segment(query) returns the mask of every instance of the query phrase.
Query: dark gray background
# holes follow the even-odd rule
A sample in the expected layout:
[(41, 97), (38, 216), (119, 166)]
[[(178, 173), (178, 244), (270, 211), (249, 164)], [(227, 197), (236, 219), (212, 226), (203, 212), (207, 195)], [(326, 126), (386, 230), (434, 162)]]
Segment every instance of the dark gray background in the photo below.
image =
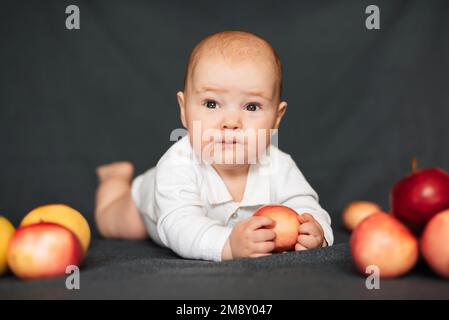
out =
[[(319, 195), (322, 206), (330, 212), (337, 228), (342, 207), (354, 198), (379, 202), (387, 211), (389, 190), (395, 181), (410, 171), (410, 158), (416, 154), (422, 167), (436, 166), (449, 169), (448, 133), (449, 103), (449, 1), (311, 1), (204, 1), (192, 3), (185, 1), (25, 1), (1, 2), (0, 18), (0, 214), (8, 216), (15, 224), (33, 207), (47, 203), (63, 202), (73, 206), (85, 214), (92, 224), (96, 182), (95, 167), (102, 163), (119, 160), (131, 160), (139, 173), (154, 165), (171, 144), (169, 134), (175, 128), (181, 127), (175, 93), (181, 89), (188, 54), (197, 42), (210, 33), (227, 29), (240, 29), (255, 32), (269, 41), (278, 51), (284, 67), (284, 97), (290, 104), (280, 130), (279, 147), (291, 155)], [(365, 6), (376, 3), (381, 8), (381, 30), (368, 32), (365, 27)], [(70, 31), (65, 28), (65, 6), (76, 3), (81, 9), (81, 30)]]
[[(82, 271), (81, 290), (66, 290), (64, 277), (24, 283), (10, 274), (1, 279), (0, 299), (34, 298), (47, 299), (105, 298), (254, 299), (423, 299), (448, 297), (448, 282), (440, 279), (422, 262), (407, 276), (381, 283), (381, 290), (366, 290), (364, 277), (354, 270), (346, 233), (341, 232), (340, 213), (346, 203), (355, 199), (373, 200), (388, 210), (388, 194), (394, 182), (410, 171), (410, 158), (416, 154), (421, 166), (449, 169), (448, 132), (449, 106), (449, 1), (256, 1), (241, 3), (234, 1), (175, 2), (123, 1), (26, 1), (0, 2), (0, 212), (17, 224), (30, 209), (45, 203), (63, 202), (72, 205), (87, 216), (93, 229), (93, 209), (96, 184), (95, 167), (102, 163), (119, 160), (131, 160), (139, 173), (154, 165), (171, 144), (168, 134), (181, 126), (175, 94), (181, 88), (188, 54), (197, 42), (210, 33), (232, 28), (252, 31), (264, 37), (277, 49), (284, 66), (284, 97), (290, 105), (280, 131), (280, 148), (291, 155), (320, 196), (321, 204), (333, 215), (337, 246), (269, 256), (257, 259), (240, 259), (218, 263), (181, 259), (168, 249), (158, 247), (149, 241), (93, 240)], [(365, 27), (365, 6), (376, 3), (381, 8), (381, 31), (368, 31)], [(76, 3), (81, 8), (81, 31), (65, 30), (65, 6)]]

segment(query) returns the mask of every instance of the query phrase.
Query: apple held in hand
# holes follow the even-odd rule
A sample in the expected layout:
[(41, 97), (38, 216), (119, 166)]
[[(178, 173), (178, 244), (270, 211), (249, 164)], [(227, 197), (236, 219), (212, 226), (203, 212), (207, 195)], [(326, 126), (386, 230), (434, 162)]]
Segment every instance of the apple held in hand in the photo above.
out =
[(379, 268), (380, 277), (385, 278), (397, 277), (404, 274), (413, 268), (418, 259), (419, 253), (419, 248), (417, 240), (410, 230), (394, 217), (383, 212), (379, 212), (369, 216), (358, 225), (352, 234), (350, 242), (352, 256), (356, 267), (362, 274), (366, 274), (366, 267), (373, 265)]
[(267, 205), (262, 207), (254, 213), (254, 216), (266, 216), (270, 218), (276, 222), (274, 227), (272, 227), (274, 232), (276, 233), (276, 237), (274, 241), (275, 247), (274, 252), (280, 252), (285, 251), (294, 250), (297, 240), (299, 233), (299, 228), (300, 224), (298, 220), (298, 214), (292, 209), (288, 207), (281, 205)]
[(422, 254), (428, 264), (436, 273), (445, 278), (449, 278), (449, 209), (434, 216), (426, 226), (422, 234), (421, 243)]
[(416, 170), (416, 159), (413, 162), (413, 173), (399, 181), (395, 184), (390, 194), (390, 203), (392, 212), (397, 218), (403, 222), (418, 234), (420, 233), (428, 221), (437, 213), (449, 208), (449, 174), (444, 170), (437, 168), (433, 168)]
[(52, 277), (65, 274), (66, 267), (70, 265), (80, 265), (83, 255), (83, 248), (78, 238), (68, 229), (60, 225), (52, 223), (40, 223), (18, 228), (10, 242), (7, 255), (8, 265), (15, 275), (23, 279), (31, 279)]

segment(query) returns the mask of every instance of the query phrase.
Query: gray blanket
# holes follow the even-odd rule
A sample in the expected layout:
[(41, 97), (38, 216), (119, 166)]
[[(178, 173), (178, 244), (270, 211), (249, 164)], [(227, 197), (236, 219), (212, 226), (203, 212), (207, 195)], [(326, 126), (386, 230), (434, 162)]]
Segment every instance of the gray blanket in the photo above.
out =
[(430, 272), (424, 264), (418, 265), (414, 271), (401, 278), (390, 280), (380, 280), (380, 290), (368, 290), (365, 285), (365, 278), (356, 272), (352, 265), (348, 242), (343, 241), (331, 247), (300, 252), (283, 253), (255, 259), (242, 259), (218, 263), (182, 259), (169, 250), (159, 247), (150, 241), (125, 241), (94, 239), (84, 266), (80, 273), (80, 290), (68, 290), (65, 285), (66, 277), (24, 282), (10, 275), (0, 279), (0, 299), (406, 299), (449, 298), (449, 282), (438, 278)]

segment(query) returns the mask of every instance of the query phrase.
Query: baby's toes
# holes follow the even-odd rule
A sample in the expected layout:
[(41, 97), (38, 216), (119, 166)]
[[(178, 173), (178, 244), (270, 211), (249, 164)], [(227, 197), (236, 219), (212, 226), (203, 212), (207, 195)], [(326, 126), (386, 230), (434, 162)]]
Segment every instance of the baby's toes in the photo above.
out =
[(116, 177), (126, 179), (131, 179), (133, 175), (134, 171), (133, 165), (129, 162), (125, 161), (115, 162), (103, 165), (96, 168), (96, 172), (98, 177), (101, 182), (112, 177)]

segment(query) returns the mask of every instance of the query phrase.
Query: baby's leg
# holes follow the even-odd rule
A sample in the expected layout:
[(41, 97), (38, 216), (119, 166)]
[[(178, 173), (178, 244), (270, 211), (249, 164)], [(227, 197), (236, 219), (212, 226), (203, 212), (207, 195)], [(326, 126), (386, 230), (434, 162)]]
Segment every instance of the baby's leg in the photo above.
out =
[(131, 195), (131, 182), (134, 169), (131, 163), (127, 162), (116, 162), (110, 164), (99, 166), (96, 171), (99, 181), (96, 196), (96, 203), (95, 216), (97, 228), (102, 236), (108, 238), (139, 239), (143, 239), (147, 237), (147, 232), (142, 219), (135, 205)]

